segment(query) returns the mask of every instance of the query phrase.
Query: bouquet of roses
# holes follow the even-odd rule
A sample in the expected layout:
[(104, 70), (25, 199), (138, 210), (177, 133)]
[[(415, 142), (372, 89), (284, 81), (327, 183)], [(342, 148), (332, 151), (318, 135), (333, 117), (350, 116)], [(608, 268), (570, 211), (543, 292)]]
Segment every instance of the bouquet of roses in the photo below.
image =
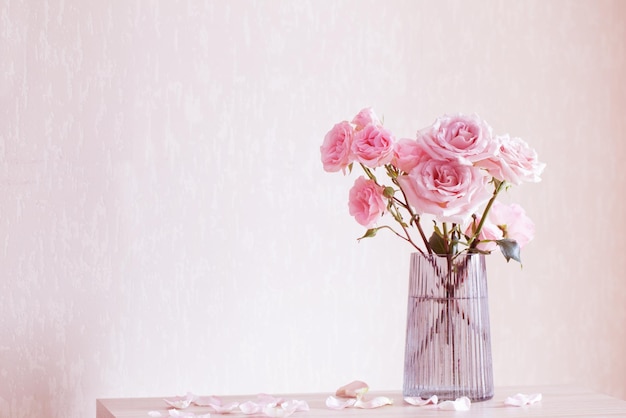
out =
[[(388, 229), (422, 253), (452, 256), (463, 253), (489, 253), (499, 246), (507, 261), (513, 259), (521, 262), (520, 249), (534, 237), (534, 225), (518, 204), (505, 205), (496, 200), (499, 194), (508, 187), (526, 182), (538, 182), (545, 165), (538, 161), (536, 151), (520, 138), (503, 135), (493, 135), (491, 127), (476, 115), (445, 115), (426, 128), (419, 130), (415, 139), (397, 139), (384, 126), (371, 108), (364, 108), (352, 120), (339, 122), (327, 133), (320, 149), (324, 171), (351, 173), (356, 162), (365, 174), (357, 178), (349, 193), (349, 213), (368, 230), (361, 238), (372, 237), (381, 229)], [(421, 222), (426, 217), (433, 218), (432, 232), (428, 238)], [(394, 226), (378, 224), (385, 215), (392, 218)], [(382, 170), (387, 179), (383, 182), (376, 170)], [(419, 245), (412, 236), (417, 232), (420, 238)]]

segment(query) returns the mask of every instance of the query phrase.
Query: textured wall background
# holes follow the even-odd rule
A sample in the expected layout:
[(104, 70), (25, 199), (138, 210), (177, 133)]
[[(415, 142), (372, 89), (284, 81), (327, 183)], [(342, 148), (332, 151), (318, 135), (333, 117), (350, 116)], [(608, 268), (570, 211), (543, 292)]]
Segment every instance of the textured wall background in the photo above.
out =
[(540, 185), (525, 185), (510, 192), (536, 222), (537, 238), (525, 250), (523, 271), (493, 255), (489, 260), (496, 385), (573, 382), (626, 399), (626, 281), (625, 234), (626, 146), (626, 3), (619, 1), (320, 1), (30, 1), (0, 0), (0, 417), (93, 417), (96, 397), (166, 396), (191, 392), (206, 394), (313, 391), (330, 391), (353, 379), (363, 379), (376, 389), (401, 388), (409, 248), (384, 234), (371, 241), (355, 243), (363, 232), (347, 213), (347, 192), (354, 178), (323, 173), (318, 149), (328, 128), (371, 105), (398, 136), (409, 136), (445, 112), (478, 112), (499, 132), (521, 136), (534, 146), (548, 165)]

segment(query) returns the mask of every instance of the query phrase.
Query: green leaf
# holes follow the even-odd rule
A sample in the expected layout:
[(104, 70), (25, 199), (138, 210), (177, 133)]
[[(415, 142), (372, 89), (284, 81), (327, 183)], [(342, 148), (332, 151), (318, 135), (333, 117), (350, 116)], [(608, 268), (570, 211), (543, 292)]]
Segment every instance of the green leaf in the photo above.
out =
[(368, 229), (363, 236), (357, 239), (359, 241), (362, 239), (366, 238), (370, 238), (376, 236), (376, 234), (379, 228), (370, 228), (372, 229)]
[(520, 254), (520, 247), (518, 243), (514, 240), (510, 239), (503, 239), (495, 241), (496, 242), (508, 263), (512, 259), (522, 264)]
[(429, 241), (429, 245), (433, 252), (440, 255), (445, 255), (446, 253), (445, 243), (443, 238), (441, 234), (438, 234), (436, 231), (430, 236)]

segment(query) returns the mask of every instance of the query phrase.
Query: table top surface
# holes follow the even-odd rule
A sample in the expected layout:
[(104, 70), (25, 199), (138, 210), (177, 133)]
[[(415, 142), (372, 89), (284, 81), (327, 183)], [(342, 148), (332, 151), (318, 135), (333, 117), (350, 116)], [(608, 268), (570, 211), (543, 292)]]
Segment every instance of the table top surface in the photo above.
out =
[[(344, 417), (355, 418), (384, 417), (390, 418), (399, 417), (449, 417), (453, 416), (476, 417), (610, 417), (620, 416), (626, 417), (626, 401), (574, 386), (530, 386), (528, 387), (497, 387), (495, 395), (491, 400), (472, 403), (469, 411), (452, 411), (438, 409), (434, 406), (413, 406), (405, 402), (400, 391), (377, 392), (371, 391), (365, 395), (365, 400), (378, 396), (387, 396), (393, 400), (393, 404), (373, 409), (350, 408), (339, 410), (329, 409), (326, 405), (326, 398), (334, 393), (278, 394), (273, 395), (288, 400), (306, 401), (310, 411), (299, 411), (290, 416), (296, 418)], [(97, 418), (133, 418), (142, 417), (159, 416), (155, 412), (159, 412), (161, 417), (169, 417), (171, 407), (163, 400), (174, 396), (167, 397), (102, 399), (96, 400)], [(508, 406), (504, 404), (505, 399), (518, 393), (529, 394), (542, 393), (542, 400), (533, 404), (520, 407)], [(211, 416), (240, 417), (267, 416), (262, 414), (246, 415), (237, 410), (226, 415), (218, 414), (210, 407), (192, 406), (180, 411), (199, 415), (211, 413)], [(255, 401), (258, 394), (235, 396), (218, 396), (225, 402), (238, 402)]]

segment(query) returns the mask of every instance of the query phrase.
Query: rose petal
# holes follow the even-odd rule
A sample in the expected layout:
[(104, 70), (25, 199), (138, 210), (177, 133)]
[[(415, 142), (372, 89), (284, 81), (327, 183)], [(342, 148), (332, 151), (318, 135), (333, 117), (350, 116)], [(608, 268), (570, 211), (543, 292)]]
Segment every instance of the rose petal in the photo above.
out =
[(194, 401), (193, 403), (198, 406), (211, 406), (216, 405), (221, 406), (223, 401), (219, 398), (214, 396), (198, 396)]
[(157, 411), (149, 411), (148, 414), (150, 417), (160, 417), (162, 416), (161, 412)]
[(222, 405), (209, 405), (218, 413), (229, 413), (235, 411), (239, 405), (237, 402), (232, 402)]
[(434, 395), (427, 399), (424, 399), (420, 397), (406, 397), (405, 396), (404, 401), (412, 405), (417, 406), (422, 406), (430, 404), (435, 405), (438, 403), (438, 396)]
[(354, 398), (362, 395), (369, 390), (369, 386), (364, 382), (356, 380), (341, 387), (336, 391), (335, 395), (339, 397), (343, 397)]
[(508, 397), (504, 400), (505, 405), (512, 406), (518, 406), (531, 405), (542, 400), (542, 394), (539, 393), (535, 394), (525, 394), (519, 393), (515, 395)]
[(214, 396), (200, 396), (195, 399), (193, 403), (198, 406), (206, 407), (210, 407), (218, 413), (229, 413), (234, 411), (240, 404), (236, 402), (231, 402), (224, 404), (221, 398)]
[(278, 404), (273, 403), (265, 406), (262, 412), (267, 416), (275, 418), (287, 417), (298, 411), (309, 411), (308, 403), (304, 401), (293, 400), (289, 400)]
[(387, 397), (379, 396), (367, 401), (364, 401), (358, 398), (354, 406), (355, 407), (363, 409), (371, 409), (376, 408), (387, 405), (393, 405), (393, 400)]
[(263, 409), (263, 414), (266, 416), (274, 418), (280, 418), (287, 417), (293, 414), (296, 411), (288, 411), (282, 408), (278, 405), (269, 405), (264, 408)]
[(461, 397), (453, 401), (446, 401), (442, 402), (438, 405), (438, 409), (447, 410), (462, 411), (466, 411), (470, 410), (471, 402), (468, 397)]
[(331, 409), (339, 410), (351, 407), (356, 403), (356, 399), (355, 398), (351, 398), (344, 400), (333, 396), (329, 396), (326, 400), (326, 406)]
[(296, 411), (308, 411), (310, 410), (309, 406), (307, 402), (302, 400), (288, 400), (286, 401), (281, 403), (281, 405), (284, 409)]
[(259, 404), (251, 401), (247, 401), (245, 402), (240, 404), (238, 408), (242, 411), (241, 412), (247, 415), (256, 414), (262, 411), (263, 407)]
[(190, 392), (185, 396), (179, 396), (163, 399), (166, 403), (174, 408), (179, 409), (184, 409), (190, 406), (190, 404), (198, 397)]

